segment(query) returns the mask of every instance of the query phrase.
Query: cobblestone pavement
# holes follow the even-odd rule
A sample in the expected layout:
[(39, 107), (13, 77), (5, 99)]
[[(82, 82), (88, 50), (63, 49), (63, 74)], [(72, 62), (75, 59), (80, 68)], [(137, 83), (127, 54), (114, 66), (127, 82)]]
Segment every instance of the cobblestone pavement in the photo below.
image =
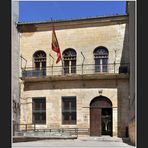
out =
[(52, 148), (133, 148), (135, 147), (123, 142), (122, 139), (116, 138), (100, 138), (92, 137), (90, 138), (81, 138), (73, 140), (44, 140), (28, 142), (13, 143), (12, 146), (12, 148), (47, 148), (45, 147)]

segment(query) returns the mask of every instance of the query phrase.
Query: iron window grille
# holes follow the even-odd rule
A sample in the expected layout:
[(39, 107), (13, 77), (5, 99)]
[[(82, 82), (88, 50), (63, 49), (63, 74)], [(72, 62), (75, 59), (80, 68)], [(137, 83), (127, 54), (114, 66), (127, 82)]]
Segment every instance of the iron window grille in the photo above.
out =
[(76, 124), (76, 97), (72, 96), (68, 96), (70, 97), (62, 97), (62, 124)]
[(95, 67), (95, 72), (108, 72), (108, 50), (104, 47), (99, 47), (95, 49), (94, 52)]
[(32, 101), (32, 122), (35, 124), (46, 124), (46, 98), (33, 98)]
[(70, 48), (68, 49), (67, 49), (63, 52), (64, 66), (64, 74), (75, 73), (76, 73), (76, 51), (74, 49)]
[(45, 76), (46, 74), (46, 53), (43, 51), (38, 51), (34, 53), (33, 57), (34, 63), (34, 68), (35, 66), (34, 71), (33, 73), (35, 73), (32, 75), (37, 76)]

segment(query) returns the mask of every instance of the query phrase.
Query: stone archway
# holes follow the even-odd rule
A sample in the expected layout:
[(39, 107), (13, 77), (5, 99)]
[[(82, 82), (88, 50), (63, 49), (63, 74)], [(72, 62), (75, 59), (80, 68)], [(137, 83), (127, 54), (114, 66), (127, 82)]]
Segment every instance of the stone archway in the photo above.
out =
[(112, 102), (107, 97), (101, 96), (97, 96), (99, 97), (95, 97), (90, 103), (90, 136), (95, 136), (108, 135), (112, 136)]

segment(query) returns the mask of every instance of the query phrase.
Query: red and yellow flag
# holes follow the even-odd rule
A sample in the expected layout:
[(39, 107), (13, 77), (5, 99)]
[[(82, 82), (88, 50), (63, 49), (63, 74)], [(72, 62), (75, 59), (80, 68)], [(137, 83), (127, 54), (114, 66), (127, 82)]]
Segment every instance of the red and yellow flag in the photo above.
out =
[(56, 35), (55, 30), (55, 28), (53, 24), (52, 27), (52, 43), (51, 44), (52, 50), (56, 52), (57, 53), (57, 57), (56, 64), (61, 60), (61, 56), (60, 49)]

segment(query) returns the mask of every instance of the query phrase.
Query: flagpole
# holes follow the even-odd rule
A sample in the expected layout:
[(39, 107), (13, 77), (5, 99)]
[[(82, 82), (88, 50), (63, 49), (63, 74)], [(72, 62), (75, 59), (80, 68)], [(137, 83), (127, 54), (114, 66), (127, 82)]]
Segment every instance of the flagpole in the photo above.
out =
[[(64, 66), (63, 62), (63, 58), (61, 53), (61, 49), (60, 52), (62, 65), (62, 75), (63, 73), (63, 64)], [(52, 30), (53, 28), (55, 32), (54, 22), (51, 16), (51, 18)]]

